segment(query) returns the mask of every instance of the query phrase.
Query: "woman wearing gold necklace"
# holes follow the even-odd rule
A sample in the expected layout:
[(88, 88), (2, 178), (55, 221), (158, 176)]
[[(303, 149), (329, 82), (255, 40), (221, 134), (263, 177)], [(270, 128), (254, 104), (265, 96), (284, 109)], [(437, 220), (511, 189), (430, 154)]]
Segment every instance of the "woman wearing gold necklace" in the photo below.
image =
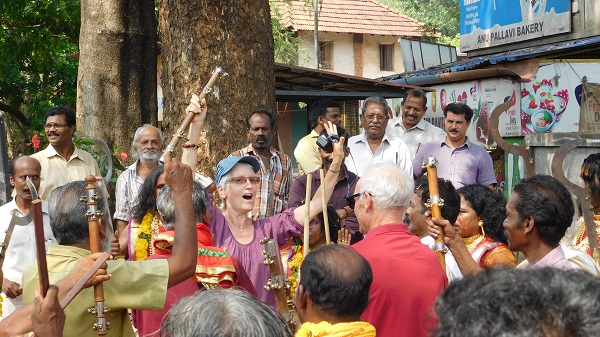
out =
[[(508, 248), (506, 244), (507, 240), (502, 223), (506, 217), (505, 208), (506, 202), (504, 198), (489, 188), (481, 185), (467, 185), (457, 190), (461, 197), (460, 213), (453, 227), (464, 243), (472, 257), (479, 267), (484, 269), (498, 263), (506, 265), (514, 268), (516, 264), (515, 256)], [(459, 267), (462, 269), (459, 262)]]
[[(590, 195), (590, 200), (594, 217), (594, 221), (596, 225), (597, 238), (600, 243), (600, 153), (596, 153), (588, 156), (583, 162), (580, 175)], [(578, 221), (579, 225), (572, 242), (573, 248), (590, 255), (590, 250), (588, 236), (583, 218)], [(595, 251), (594, 258), (600, 264), (600, 253)]]
[[(467, 275), (473, 272), (481, 270), (497, 264), (502, 264), (512, 268), (516, 267), (516, 260), (514, 254), (508, 249), (506, 236), (503, 225), (503, 221), (506, 217), (506, 200), (489, 188), (481, 185), (467, 185), (457, 191), (461, 197), (460, 212), (455, 223), (451, 225), (445, 220), (435, 220), (439, 223), (444, 223), (444, 241), (451, 252), (462, 274)], [(432, 219), (428, 219), (430, 235), (436, 238), (439, 234), (439, 230)]]
[(163, 172), (165, 168), (161, 165), (157, 165), (151, 172), (145, 180), (141, 188), (136, 206), (134, 208), (132, 218), (119, 239), (119, 245), (121, 250), (121, 254), (126, 256), (128, 260), (143, 260), (154, 253), (154, 239), (160, 232), (164, 231), (156, 210), (156, 199), (162, 187), (166, 185)]

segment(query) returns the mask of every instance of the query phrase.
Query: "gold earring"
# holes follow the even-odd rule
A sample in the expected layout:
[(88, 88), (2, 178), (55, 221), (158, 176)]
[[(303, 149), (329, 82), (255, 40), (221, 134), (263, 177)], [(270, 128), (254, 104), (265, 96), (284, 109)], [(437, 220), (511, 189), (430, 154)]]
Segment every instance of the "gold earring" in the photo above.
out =
[(483, 225), (484, 225), (484, 221), (483, 220), (479, 220), (478, 224), (481, 229), (482, 235), (485, 236), (486, 236), (485, 231)]

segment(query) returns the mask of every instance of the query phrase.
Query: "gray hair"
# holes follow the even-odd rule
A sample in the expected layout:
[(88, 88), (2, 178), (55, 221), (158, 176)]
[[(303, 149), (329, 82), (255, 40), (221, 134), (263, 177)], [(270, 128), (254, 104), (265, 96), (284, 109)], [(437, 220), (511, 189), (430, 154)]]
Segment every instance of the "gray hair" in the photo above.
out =
[[(81, 197), (87, 195), (86, 187), (87, 183), (83, 181), (74, 181), (62, 186), (55, 188), (51, 193), (48, 204), (49, 210), (50, 225), (54, 235), (59, 245), (71, 245), (85, 243), (89, 238), (89, 227), (86, 215), (88, 208), (87, 203), (80, 200)], [(102, 250), (110, 253), (110, 240), (112, 237), (112, 229), (110, 225), (106, 199), (102, 189), (97, 188), (96, 193), (101, 197), (97, 201), (97, 209), (103, 212), (102, 223), (105, 227), (106, 237), (102, 242)]]
[(388, 115), (388, 109), (389, 111), (387, 100), (382, 97), (378, 96), (372, 96), (367, 98), (363, 101), (363, 103), (361, 109), (361, 115), (364, 115), (365, 112), (367, 107), (368, 103), (374, 103), (379, 104), (384, 106), (384, 111), (387, 117)]
[(361, 192), (369, 192), (373, 197), (374, 203), (379, 209), (404, 208), (408, 208), (414, 189), (414, 182), (405, 172), (396, 165), (392, 163), (379, 163), (369, 167), (365, 174), (360, 178), (361, 184)]
[[(224, 190), (225, 190), (227, 182), (231, 177), (231, 172), (236, 166), (241, 165), (246, 165), (252, 169), (253, 170), (255, 169), (250, 164), (243, 162), (240, 163), (236, 164), (231, 170), (224, 175), (222, 177), (218, 185), (219, 186)], [(225, 211), (226, 209), (226, 202), (225, 198), (222, 198), (220, 206), (220, 211)]]
[[(161, 217), (163, 227), (167, 230), (171, 230), (175, 229), (175, 205), (172, 196), (172, 191), (167, 184), (165, 185), (158, 195), (156, 204), (157, 210)], [(208, 198), (205, 190), (199, 182), (194, 181), (192, 191), (192, 203), (194, 210), (196, 223), (201, 222), (202, 221), (206, 211), (208, 203)]]
[(160, 337), (202, 337), (207, 336), (226, 337), (291, 337), (292, 334), (281, 315), (255, 297), (242, 290), (234, 289), (212, 289), (197, 292), (191, 296), (184, 298), (169, 311), (162, 321), (160, 333)]
[(164, 137), (162, 131), (154, 126), (150, 124), (144, 124), (136, 129), (135, 133), (131, 144), (130, 153), (134, 158), (138, 158), (138, 149), (137, 147), (139, 139), (139, 136), (142, 131), (146, 129), (153, 129), (157, 131), (159, 133), (160, 139), (161, 149), (164, 142)]

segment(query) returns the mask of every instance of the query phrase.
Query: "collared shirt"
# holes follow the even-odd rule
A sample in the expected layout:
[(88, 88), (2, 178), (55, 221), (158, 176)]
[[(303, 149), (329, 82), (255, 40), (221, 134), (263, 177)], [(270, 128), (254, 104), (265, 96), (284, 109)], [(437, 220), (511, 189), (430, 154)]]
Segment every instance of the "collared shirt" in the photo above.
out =
[(566, 270), (570, 270), (574, 268), (566, 257), (561, 245), (559, 245), (551, 251), (536, 263), (532, 265), (527, 262), (526, 260), (517, 266), (518, 269), (533, 268), (540, 268), (549, 267), (562, 269)]
[[(2, 269), (4, 274), (4, 278), (22, 285), (23, 273), (27, 265), (37, 260), (37, 255), (33, 220), (26, 224), (15, 224), (10, 241), (6, 251), (5, 260)], [(13, 209), (20, 218), (26, 216), (19, 208), (14, 199), (0, 208), (0, 242), (4, 242), (6, 234), (8, 228), (12, 217), (11, 212)], [(53, 235), (47, 211), (47, 203), (42, 200), (42, 209), (43, 213), (42, 217), (44, 224), (44, 235), (46, 251), (51, 244), (56, 244), (56, 240)], [(15, 298), (9, 298), (2, 292), (3, 301), (2, 306), (2, 318), (6, 317), (11, 314), (14, 310), (22, 306), (22, 295)]]
[(434, 252), (428, 247), (422, 244), (418, 237), (409, 232), (408, 226), (402, 223), (392, 223), (378, 226), (369, 231), (363, 240), (351, 246), (368, 261), (372, 268), (373, 274), (373, 280), (369, 293), (369, 303), (361, 318), (375, 326), (378, 336), (397, 336), (426, 337), (437, 325), (433, 309), (436, 297), (447, 286), (448, 280)]
[[(169, 274), (168, 261), (164, 259), (158, 260), (131, 261), (119, 260), (107, 261), (108, 268), (107, 272), (112, 275), (111, 279), (104, 283), (104, 291), (105, 305), (109, 310), (106, 314), (106, 321), (111, 324), (106, 337), (117, 336), (131, 337), (135, 336), (127, 309), (137, 309), (160, 310), (164, 307)], [(95, 336), (92, 327), (96, 320), (95, 315), (89, 313), (87, 309), (94, 307), (93, 286), (82, 290), (65, 309), (66, 320), (63, 336), (69, 337)], [(49, 249), (47, 255), (48, 271), (50, 284), (54, 284), (67, 275), (83, 257), (90, 254), (89, 250), (70, 246), (52, 245)], [(35, 291), (39, 290), (39, 280), (37, 264), (33, 263), (27, 267), (24, 274), (23, 295), (24, 303), (31, 303), (35, 297)]]
[(411, 158), (414, 158), (417, 151), (421, 145), (433, 141), (445, 139), (446, 135), (445, 131), (437, 127), (423, 119), (415, 126), (407, 130), (402, 122), (402, 115), (401, 115), (389, 124), (388, 123), (387, 132), (403, 140), (409, 148), (411, 154)]
[[(293, 175), (292, 170), (292, 162), (289, 156), (270, 147), (271, 158), (269, 171), (265, 166), (263, 161), (254, 151), (252, 144), (247, 147), (236, 151), (230, 154), (230, 156), (251, 156), (257, 159), (260, 164), (261, 181), (258, 187), (259, 193), (255, 199), (255, 206), (252, 212), (252, 219), (255, 220), (281, 213), (282, 211), (286, 209)], [(269, 198), (273, 201), (269, 205)]]
[(84, 180), (88, 175), (100, 176), (100, 171), (97, 163), (89, 153), (74, 146), (74, 151), (70, 158), (66, 160), (58, 154), (50, 143), (47, 148), (30, 156), (36, 159), (41, 163), (40, 186), (38, 193), (43, 200), (48, 200), (49, 196), (53, 189), (73, 181)]
[(572, 247), (569, 243), (561, 242), (560, 244), (563, 250), (565, 257), (569, 262), (573, 269), (580, 269), (585, 271), (595, 276), (600, 276), (600, 266), (591, 256)]
[(379, 163), (388, 162), (395, 164), (407, 173), (410, 178), (412, 171), (412, 162), (410, 152), (404, 141), (392, 135), (386, 133), (375, 153), (372, 152), (368, 143), (366, 133), (350, 137), (348, 142), (348, 146), (350, 150), (350, 156), (346, 158), (345, 163), (349, 171), (353, 172), (360, 177), (365, 174), (369, 166)]
[[(343, 166), (344, 169), (340, 172), (339, 179), (335, 186), (331, 197), (328, 202), (330, 204), (337, 210), (342, 208), (348, 205), (344, 197), (354, 194), (355, 188), (358, 178), (354, 173), (350, 172)], [(293, 183), (290, 194), (288, 206), (291, 207), (297, 207), (303, 204), (303, 202), (306, 196), (306, 183), (308, 175), (304, 175), (296, 178)], [(343, 220), (343, 224), (348, 228), (351, 234), (359, 231), (359, 226), (355, 214), (350, 214), (347, 218)], [(314, 196), (321, 183), (319, 170), (316, 170), (310, 173), (312, 178), (311, 183), (311, 198)]]
[(300, 139), (294, 151), (294, 155), (296, 159), (298, 166), (299, 174), (304, 175), (320, 168), (322, 164), (322, 161), (318, 153), (318, 146), (316, 142), (319, 135), (312, 129), (311, 133)]
[[(458, 265), (451, 252), (449, 250), (445, 255), (444, 253), (446, 268), (446, 274), (449, 282), (456, 280), (462, 279), (463, 277), (462, 273)], [(421, 238), (420, 237), (421, 243), (429, 247), (435, 251), (435, 239), (428, 235)]]
[(128, 221), (132, 213), (133, 207), (136, 205), (139, 193), (144, 181), (137, 173), (137, 166), (139, 162), (139, 159), (122, 172), (118, 179), (116, 184), (115, 195), (116, 200), (115, 207), (114, 219), (119, 220)]
[(422, 145), (416, 155), (413, 161), (413, 173), (415, 177), (421, 176), (424, 172), (422, 165), (423, 161), (430, 156), (435, 157), (439, 163), (437, 166), (437, 177), (451, 181), (455, 188), (457, 189), (463, 186), (473, 184), (488, 185), (496, 183), (495, 174), (491, 157), (483, 147), (478, 145), (474, 144), (467, 138), (466, 142), (461, 146), (457, 148), (453, 148), (448, 145), (445, 140), (430, 142)]

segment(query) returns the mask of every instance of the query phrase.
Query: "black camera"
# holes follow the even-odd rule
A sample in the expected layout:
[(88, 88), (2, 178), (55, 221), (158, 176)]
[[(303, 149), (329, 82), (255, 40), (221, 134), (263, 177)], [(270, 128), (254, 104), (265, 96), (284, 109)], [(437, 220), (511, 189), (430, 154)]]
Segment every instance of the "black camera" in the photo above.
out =
[(335, 135), (330, 135), (326, 137), (325, 135), (320, 135), (317, 139), (317, 145), (324, 151), (330, 154), (333, 150), (333, 143), (338, 143), (340, 139), (340, 137), (339, 136), (334, 134)]

